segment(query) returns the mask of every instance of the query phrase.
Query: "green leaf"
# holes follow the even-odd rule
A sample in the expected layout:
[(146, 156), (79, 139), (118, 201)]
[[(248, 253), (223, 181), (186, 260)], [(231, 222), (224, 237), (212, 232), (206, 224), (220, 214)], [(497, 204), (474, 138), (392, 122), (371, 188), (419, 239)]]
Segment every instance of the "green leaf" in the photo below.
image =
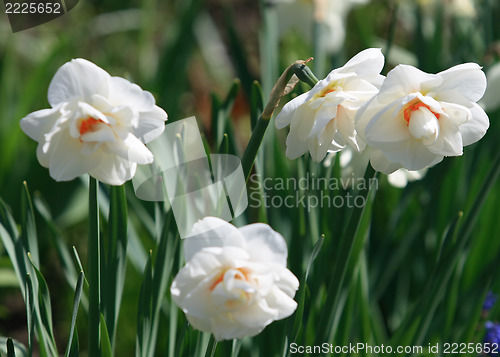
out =
[[(423, 291), (426, 292), (410, 314), (405, 319), (392, 338), (393, 344), (408, 345), (417, 345), (421, 344), (427, 333), (435, 311), (447, 288), (451, 277), (459, 258), (464, 254), (471, 232), (490, 191), (500, 175), (500, 153), (494, 161), (486, 178), (479, 192), (476, 196), (470, 212), (466, 216), (465, 220), (457, 233), (455, 243), (449, 248), (445, 245), (441, 258), (433, 271), (429, 280)], [(446, 234), (452, 237), (456, 226), (454, 221)], [(451, 239), (445, 238), (445, 243)]]
[(136, 356), (144, 357), (148, 356), (148, 349), (150, 337), (151, 335), (150, 324), (152, 320), (152, 307), (151, 303), (152, 297), (152, 255), (150, 251), (150, 255), (148, 259), (144, 270), (140, 292), (138, 306), (137, 326), (136, 345)]
[(250, 102), (250, 107), (251, 129), (253, 130), (257, 123), (258, 119), (262, 113), (264, 106), (262, 88), (259, 82), (254, 81), (252, 85), (251, 91)]
[(36, 266), (34, 261), (33, 261), (30, 253), (28, 253), (28, 258), (29, 258), (36, 275), (36, 279), (38, 284), (38, 292), (37, 301), (34, 306), (37, 316), (38, 331), (43, 334), (39, 338), (43, 338), (44, 344), (48, 349), (49, 355), (58, 355), (53, 329), (52, 316), (51, 301), (48, 286), (43, 276)]
[(159, 315), (165, 293), (168, 287), (168, 283), (171, 278), (174, 259), (180, 239), (177, 231), (171, 229), (176, 226), (173, 223), (173, 214), (171, 210), (167, 216), (166, 223), (163, 230), (155, 259), (153, 274), (153, 280), (151, 308), (153, 313), (151, 323), (151, 335), (149, 356), (153, 356), (155, 350), (158, 331)]
[(27, 320), (28, 330), (28, 354), (31, 356), (33, 352), (33, 346), (35, 334), (35, 329), (34, 329), (36, 318), (35, 313), (35, 309), (34, 292), (33, 283), (30, 274), (27, 274), (26, 279), (26, 289), (27, 293), (26, 300)]
[(78, 351), (78, 338), (76, 333), (75, 335), (76, 328), (76, 324), (78, 312), (79, 307), (83, 289), (84, 278), (84, 274), (82, 270), (79, 275), (75, 289), (75, 292), (73, 304), (73, 309), (69, 335), (68, 342), (65, 354), (65, 357), (69, 357), (74, 354), (74, 350)]
[(290, 335), (290, 343), (296, 342), (303, 324), (303, 319), (306, 299), (307, 283), (307, 278), (308, 280), (310, 270), (319, 253), (320, 252), (324, 242), (324, 235), (321, 235), (317, 241), (310, 255), (306, 270), (302, 279), (299, 290), (297, 294), (296, 300), (298, 305), (293, 322), (293, 326)]
[(4, 354), (0, 354), (1, 355), (5, 355), (9, 356), (8, 353), (8, 347), (10, 344), (12, 352), (16, 354), (12, 355), (19, 357), (25, 357), (29, 356), (27, 350), (25, 346), (19, 342), (11, 338), (1, 337), (0, 335), (0, 352)]
[(15, 357), (16, 355), (15, 351), (14, 346), (13, 340), (10, 338), (8, 338), (7, 343), (7, 357)]
[(221, 143), (217, 152), (217, 153), (222, 154), (228, 154), (229, 152), (229, 142), (228, 135), (225, 133), (224, 132)]
[(88, 344), (89, 356), (99, 356), (100, 336), (100, 247), (100, 236), (99, 217), (98, 194), (98, 182), (94, 178), (90, 177), (89, 186), (89, 206), (88, 251), (88, 256), (87, 277), (89, 285), (89, 300), (88, 323)]
[[(205, 357), (214, 357), (217, 346), (217, 341), (211, 333), (209, 339), (209, 340), (206, 346), (205, 353)], [(200, 354), (195, 354), (198, 355), (202, 355)]]
[(108, 332), (106, 325), (106, 323), (103, 315), (101, 313), (100, 317), (101, 327), (101, 334), (100, 338), (101, 340), (100, 351), (100, 355), (98, 356), (105, 357), (113, 357), (112, 349)]
[(340, 311), (338, 305), (343, 286), (344, 281), (350, 262), (356, 262), (362, 247), (365, 236), (365, 229), (360, 229), (361, 226), (367, 227), (369, 220), (369, 215), (366, 206), (371, 205), (370, 195), (373, 190), (373, 185), (369, 184), (372, 180), (377, 178), (378, 173), (374, 171), (370, 164), (368, 165), (364, 178), (365, 185), (356, 195), (363, 197), (367, 205), (355, 206), (349, 219), (346, 227), (342, 235), (342, 240), (336, 258), (336, 264), (329, 283), (325, 306), (332, 310), (328, 313), (323, 313), (319, 321), (319, 329), (325, 333), (318, 334), (316, 341), (327, 342), (332, 340), (336, 331), (335, 327), (338, 322), (335, 318), (336, 313)]
[(69, 352), (68, 357), (78, 357), (79, 355), (79, 341), (76, 327), (75, 326), (75, 331), (71, 346), (71, 348)]
[(63, 270), (66, 280), (72, 288), (77, 284), (78, 274), (72, 259), (70, 251), (66, 245), (61, 233), (55, 223), (52, 216), (50, 209), (40, 193), (35, 192), (33, 196), (33, 202), (34, 206), (45, 222), (49, 229), (51, 238), (56, 250), (59, 260), (62, 264)]
[(8, 254), (15, 271), (23, 297), (26, 298), (26, 276), (29, 271), (29, 262), (27, 262), (26, 253), (24, 246), (20, 238), (16, 225), (9, 208), (0, 197), (0, 237), (4, 247)]
[(127, 213), (127, 204), (124, 185), (120, 186), (111, 186), (110, 191), (109, 230), (109, 235), (105, 266), (103, 266), (103, 278), (101, 289), (103, 309), (107, 327), (113, 347), (116, 333), (116, 326), (119, 314), (125, 277), (127, 258), (127, 224), (128, 220)]
[(40, 265), (38, 249), (38, 245), (34, 213), (32, 202), (27, 184), (24, 180), (21, 201), (21, 238), (25, 246), (26, 251), (30, 252), (35, 266), (39, 267)]

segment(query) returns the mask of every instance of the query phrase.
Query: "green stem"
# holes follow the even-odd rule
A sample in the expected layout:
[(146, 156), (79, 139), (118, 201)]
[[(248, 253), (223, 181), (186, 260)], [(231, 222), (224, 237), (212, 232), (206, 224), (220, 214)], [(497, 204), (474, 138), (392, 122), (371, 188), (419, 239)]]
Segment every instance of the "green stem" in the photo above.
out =
[[(306, 65), (307, 61), (298, 60), (291, 65), (285, 70), (276, 83), (273, 88), (270, 95), (269, 100), (264, 110), (260, 116), (252, 132), (252, 135), (242, 158), (242, 166), (246, 181), (248, 181), (255, 159), (264, 137), (265, 133), (275, 109), (277, 108), (282, 97), (290, 92), (298, 82), (298, 78), (313, 87), (319, 81), (310, 69)], [(295, 74), (295, 79), (291, 77)]]
[(90, 176), (89, 187), (89, 220), (88, 243), (88, 265), (87, 269), (88, 273), (89, 293), (88, 328), (88, 356), (100, 356), (100, 267), (100, 245), (99, 222), (99, 214), (97, 190), (98, 190), (98, 181)]
[(265, 118), (261, 115), (258, 120), (256, 125), (253, 131), (247, 147), (242, 158), (242, 166), (246, 181), (248, 181), (258, 151), (263, 140), (263, 138), (270, 121), (270, 117)]
[(398, 12), (399, 8), (399, 4), (395, 3), (393, 6), (391, 14), (391, 21), (388, 33), (386, 48), (385, 53), (386, 62), (384, 70), (385, 69), (387, 69), (388, 64), (389, 60), (389, 56), (394, 40), (396, 29)]

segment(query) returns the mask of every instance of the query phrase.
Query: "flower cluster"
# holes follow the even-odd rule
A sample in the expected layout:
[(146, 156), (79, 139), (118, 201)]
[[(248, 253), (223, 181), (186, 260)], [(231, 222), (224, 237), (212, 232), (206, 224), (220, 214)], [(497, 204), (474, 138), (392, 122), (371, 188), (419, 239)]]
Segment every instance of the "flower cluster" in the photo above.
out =
[(486, 354), (489, 356), (497, 356), (499, 355), (498, 351), (498, 346), (500, 345), (500, 324), (491, 322), (492, 321), (489, 321), (485, 323), (486, 333), (484, 339), (484, 343), (489, 345), (492, 346), (496, 346), (497, 348), (494, 348), (494, 350)]
[(314, 160), (321, 161), (329, 151), (338, 151), (347, 145), (358, 152), (369, 149), (371, 165), (378, 171), (389, 174), (400, 168), (416, 171), (424, 169), (442, 161), (445, 156), (461, 156), (464, 147), (477, 141), (485, 135), (489, 122), (487, 115), (478, 104), (486, 89), (486, 76), (477, 64), (469, 63), (458, 65), (437, 74), (429, 74), (409, 65), (397, 65), (384, 79), (379, 73), (383, 65), (383, 57), (379, 49), (368, 49), (359, 53), (343, 67), (332, 71), (324, 80), (320, 81), (309, 91), (286, 104), (276, 119), (277, 128), (291, 127), (287, 139), (287, 157), (294, 159), (309, 151)]
[(287, 140), (287, 157), (294, 159), (309, 151), (315, 161), (323, 160), (328, 151), (339, 151), (349, 145), (359, 152), (365, 147), (364, 142), (360, 141), (358, 133), (354, 126), (356, 114), (360, 107), (376, 94), (384, 78), (379, 74), (385, 61), (380, 49), (368, 49), (355, 56), (342, 67), (334, 70), (324, 79), (320, 81), (309, 91), (299, 96), (286, 104), (276, 119), (276, 128), (281, 129), (290, 125), (290, 130)]
[(207, 217), (194, 225), (192, 235), (184, 240), (184, 250), (187, 263), (174, 279), (170, 290), (174, 301), (185, 313), (190, 324), (200, 330), (213, 333), (218, 340), (239, 338), (256, 335), (272, 322), (289, 316), (295, 311), (297, 304), (293, 299), (299, 283), (296, 277), (286, 268), (287, 248), (284, 238), (265, 224), (258, 223), (238, 228), (218, 218)]
[[(56, 73), (49, 86), (48, 99), (52, 108), (36, 111), (23, 118), (20, 123), (22, 130), (38, 143), (37, 155), (42, 166), (49, 168), (50, 175), (57, 181), (67, 181), (86, 173), (103, 182), (113, 185), (120, 185), (134, 176), (138, 164), (151, 164), (154, 156), (144, 144), (158, 137), (164, 130), (167, 113), (156, 105), (152, 94), (122, 78), (112, 77), (101, 68), (84, 59), (77, 59), (64, 64)], [(286, 268), (287, 248), (284, 238), (265, 224), (253, 224), (238, 229), (221, 219), (208, 216), (195, 224), (189, 238), (185, 240), (184, 249), (187, 264), (177, 275), (171, 287), (171, 293), (174, 301), (186, 314), (188, 320), (193, 327), (213, 334), (218, 340), (239, 338), (256, 335), (272, 322), (290, 316), (298, 305), (293, 299), (299, 283), (296, 277)]]

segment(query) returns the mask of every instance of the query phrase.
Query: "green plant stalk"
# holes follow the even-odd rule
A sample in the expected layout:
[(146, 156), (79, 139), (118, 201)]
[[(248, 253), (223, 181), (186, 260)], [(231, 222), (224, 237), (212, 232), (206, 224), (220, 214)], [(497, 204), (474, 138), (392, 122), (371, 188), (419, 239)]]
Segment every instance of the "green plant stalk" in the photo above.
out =
[[(326, 313), (322, 315), (319, 326), (326, 326), (323, 337), (319, 333), (316, 338), (322, 338), (321, 342), (332, 341), (335, 331), (333, 331), (334, 319), (337, 306), (342, 290), (344, 279), (346, 274), (353, 250), (358, 240), (364, 238), (358, 231), (367, 205), (361, 207), (356, 207), (352, 213), (347, 226), (342, 236), (342, 240), (337, 257), (336, 266), (330, 280), (328, 288), (327, 299), (325, 305), (331, 308), (330, 313)], [(364, 175), (365, 182), (369, 182), (370, 179), (377, 177), (378, 173), (369, 164)], [(359, 195), (364, 197), (368, 205), (368, 199), (370, 195), (372, 186), (368, 184), (364, 189), (359, 192)]]
[(112, 348), (114, 349), (114, 343), (116, 335), (116, 328), (122, 297), (123, 287), (125, 279), (127, 243), (127, 204), (124, 185), (119, 186), (110, 186), (110, 193), (109, 224), (109, 238), (106, 264), (101, 268), (106, 271), (102, 272), (105, 280), (102, 283), (102, 303), (106, 325), (108, 330)]
[[(268, 103), (257, 121), (246, 149), (242, 158), (242, 166), (246, 181), (248, 180), (258, 152), (263, 140), (266, 131), (275, 109), (277, 108), (282, 97), (292, 91), (299, 79), (310, 85), (314, 85), (318, 81), (310, 69), (305, 65), (308, 61), (298, 60), (288, 67), (281, 75), (271, 91)], [(292, 78), (295, 73), (296, 77)]]
[(454, 249), (441, 260), (436, 270), (439, 274), (431, 291), (436, 293), (428, 296), (430, 300), (426, 305), (426, 317), (422, 321), (417, 338), (415, 340), (416, 343), (421, 343), (427, 330), (434, 312), (444, 292), (450, 278), (463, 251), (466, 247), (473, 228), (477, 220), (490, 191), (500, 175), (500, 153), (494, 161), (488, 174), (474, 202), (470, 212), (467, 216), (457, 235), (456, 242)]
[(90, 177), (89, 186), (89, 208), (88, 247), (88, 265), (87, 269), (88, 273), (87, 278), (89, 285), (89, 299), (88, 322), (88, 356), (100, 356), (100, 242), (99, 219), (98, 196), (97, 197), (98, 183), (96, 179)]
[[(435, 311), (443, 296), (453, 272), (459, 259), (467, 245), (471, 232), (490, 191), (500, 175), (500, 155), (497, 155), (485, 180), (472, 206), (471, 210), (459, 230), (454, 241), (453, 248), (448, 251), (443, 253), (441, 258), (431, 275), (434, 278), (431, 278), (423, 291), (428, 292), (425, 296), (414, 309), (405, 319), (391, 340), (393, 345), (400, 344), (417, 345), (422, 342), (424, 338)], [(446, 234), (454, 236), (456, 226), (452, 225), (452, 230)], [(419, 320), (418, 317), (423, 310), (425, 312)], [(448, 237), (444, 241), (452, 239)]]
[(249, 179), (257, 153), (263, 140), (265, 133), (270, 121), (271, 116), (265, 118), (262, 114), (258, 120), (251, 137), (247, 147), (242, 158), (242, 166), (246, 181)]

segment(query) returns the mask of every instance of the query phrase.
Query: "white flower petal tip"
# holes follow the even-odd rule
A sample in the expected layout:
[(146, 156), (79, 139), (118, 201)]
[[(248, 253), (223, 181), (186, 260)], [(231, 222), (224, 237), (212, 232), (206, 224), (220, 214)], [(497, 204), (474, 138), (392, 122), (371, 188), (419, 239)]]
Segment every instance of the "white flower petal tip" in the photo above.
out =
[(241, 338), (258, 334), (268, 325), (274, 321), (288, 317), (295, 311), (297, 304), (293, 299), (299, 286), (299, 280), (286, 268), (287, 250), (284, 238), (265, 224), (258, 223), (237, 228), (227, 222), (215, 217), (206, 217), (193, 226), (193, 236), (184, 239), (184, 249), (187, 263), (176, 276), (170, 288), (173, 300), (184, 312), (189, 322), (194, 328), (207, 332), (213, 333), (217, 340)]
[(84, 59), (74, 59), (60, 67), (51, 81), (48, 91), (48, 99), (52, 108), (36, 111), (21, 119), (20, 126), (27, 135), (38, 142), (37, 156), (42, 166), (49, 168), (50, 175), (57, 181), (68, 181), (86, 173), (103, 182), (113, 185), (120, 185), (133, 177), (138, 164), (148, 164), (153, 162), (153, 155), (144, 144), (159, 136), (163, 132), (167, 118), (166, 112), (157, 106), (152, 95), (138, 86), (122, 78), (112, 77), (103, 69)]
[(286, 152), (287, 157), (291, 159), (297, 158), (308, 152), (315, 161), (323, 161), (328, 151), (338, 151), (348, 145), (358, 152), (366, 145), (358, 134), (355, 125), (355, 117), (359, 108), (377, 94), (384, 77), (379, 74), (384, 64), (384, 58), (380, 49), (370, 48), (357, 54), (342, 67), (334, 70), (324, 79), (320, 81), (308, 92), (297, 97), (286, 104), (276, 118), (276, 128), (281, 129), (290, 125), (290, 130), (286, 142), (287, 147)]
[(476, 103), (484, 93), (486, 88), (486, 77), (479, 65), (472, 63), (458, 65), (437, 74), (428, 74), (408, 65), (399, 65), (389, 72), (378, 94), (358, 111), (356, 118), (356, 129), (367, 145), (373, 149), (370, 161), (376, 170), (389, 174), (401, 167), (411, 171), (421, 170), (440, 162), (444, 157), (462, 155), (464, 146), (472, 144), (484, 136), (489, 125), (489, 120), (483, 109)]

